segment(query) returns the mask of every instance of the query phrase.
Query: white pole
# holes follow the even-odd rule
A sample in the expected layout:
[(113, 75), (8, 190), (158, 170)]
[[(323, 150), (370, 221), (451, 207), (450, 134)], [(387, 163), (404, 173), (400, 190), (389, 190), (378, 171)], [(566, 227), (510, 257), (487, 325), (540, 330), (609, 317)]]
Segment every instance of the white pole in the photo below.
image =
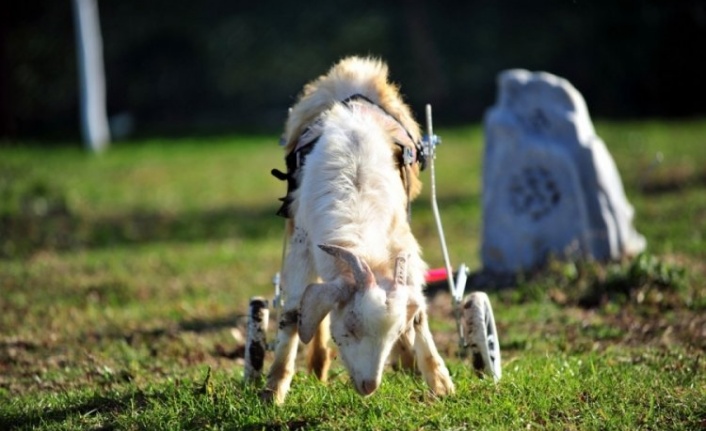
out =
[(435, 171), (435, 148), (437, 139), (433, 133), (432, 117), (431, 104), (426, 104), (426, 112), (427, 134), (429, 141), (429, 157), (431, 184), (431, 203), (439, 237), (445, 265), (447, 273), (447, 280), (451, 294), (455, 297), (455, 287), (453, 278), (453, 274), (447, 247), (436, 196)]
[(97, 152), (104, 150), (109, 144), (110, 136), (106, 110), (105, 76), (103, 62), (102, 41), (97, 0), (72, 0), (74, 12), (77, 46), (77, 58), (79, 78), (80, 112), (82, 135), (84, 143), (88, 149)]
[(431, 194), (431, 204), (436, 224), (444, 260), (447, 276), (447, 281), (450, 293), (453, 299), (454, 312), (459, 340), (459, 347), (464, 350), (465, 346), (465, 339), (464, 328), (461, 322), (461, 302), (465, 286), (466, 277), (464, 264), (459, 270), (464, 274), (459, 273), (458, 280), (463, 282), (463, 284), (454, 285), (453, 273), (440, 215), (437, 202), (435, 176), (435, 147), (440, 141), (438, 137), (433, 133), (432, 116), (432, 109), (430, 104), (426, 104), (426, 117), (427, 135), (426, 140), (428, 159), (430, 170)]

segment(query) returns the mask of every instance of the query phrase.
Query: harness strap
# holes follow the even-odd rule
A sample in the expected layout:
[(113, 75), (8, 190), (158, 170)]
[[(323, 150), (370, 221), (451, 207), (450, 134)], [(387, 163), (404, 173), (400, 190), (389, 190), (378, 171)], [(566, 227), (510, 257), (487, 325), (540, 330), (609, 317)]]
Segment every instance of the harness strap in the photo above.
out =
[[(395, 132), (393, 136), (395, 143), (401, 147), (403, 156), (403, 162), (406, 166), (415, 163), (419, 163), (422, 171), (426, 168), (426, 154), (423, 149), (423, 145), (420, 141), (416, 141), (411, 134), (398, 119), (383, 107), (364, 95), (357, 93), (340, 102), (350, 107), (350, 103), (358, 100), (362, 100), (366, 102), (371, 106), (383, 113), (388, 120), (394, 122), (394, 126)], [(410, 145), (406, 145), (405, 141)]]
[(279, 199), (282, 203), (281, 207), (277, 210), (276, 215), (286, 218), (291, 218), (290, 207), (293, 199), (292, 195), (299, 185), (295, 174), (304, 163), (305, 158), (313, 149), (318, 136), (314, 140), (290, 153), (285, 157), (285, 161), (287, 172), (285, 173), (277, 169), (272, 169), (271, 174), (281, 181), (287, 181), (287, 192), (285, 196)]

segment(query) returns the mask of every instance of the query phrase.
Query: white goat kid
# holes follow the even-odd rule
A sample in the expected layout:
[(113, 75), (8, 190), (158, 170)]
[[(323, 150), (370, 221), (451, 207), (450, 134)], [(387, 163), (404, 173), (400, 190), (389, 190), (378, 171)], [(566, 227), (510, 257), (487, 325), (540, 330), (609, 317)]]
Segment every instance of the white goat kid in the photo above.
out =
[[(409, 195), (402, 180), (389, 128), (367, 104), (381, 96), (370, 90), (368, 80), (387, 81), (387, 69), (380, 61), (354, 58), (344, 60), (332, 69), (331, 75), (353, 75), (357, 81), (341, 80), (327, 83), (345, 94), (337, 96), (342, 100), (353, 94), (364, 94), (366, 101), (344, 104), (333, 101), (319, 116), (321, 135), (298, 173), (299, 187), (291, 195), (291, 236), (282, 276), (286, 296), (279, 328), (274, 360), (262, 397), (280, 403), (284, 401), (294, 372), (298, 339), (311, 344), (309, 367), (320, 379), (325, 381), (329, 363), (327, 315), (330, 315), (330, 330), (343, 362), (357, 391), (364, 396), (372, 394), (380, 386), (383, 368), (394, 345), (409, 356), (413, 348), (416, 363), (432, 391), (439, 395), (452, 393), (454, 388), (447, 369), (437, 351), (428, 327), (425, 300), (422, 290), (426, 265), (421, 259), (419, 246), (411, 232), (406, 211)], [(310, 97), (318, 88), (308, 87)], [(408, 358), (403, 363), (415, 362)]]

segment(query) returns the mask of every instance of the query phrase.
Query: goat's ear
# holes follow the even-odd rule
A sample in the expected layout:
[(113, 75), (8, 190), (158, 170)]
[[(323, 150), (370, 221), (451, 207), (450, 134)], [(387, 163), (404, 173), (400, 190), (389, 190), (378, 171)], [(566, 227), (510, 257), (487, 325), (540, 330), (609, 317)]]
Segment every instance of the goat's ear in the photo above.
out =
[(341, 284), (335, 283), (319, 283), (309, 285), (306, 289), (303, 295), (300, 303), (299, 326), (299, 335), (302, 342), (306, 344), (310, 342), (321, 322), (337, 303), (347, 300), (350, 295), (347, 294), (350, 290)]

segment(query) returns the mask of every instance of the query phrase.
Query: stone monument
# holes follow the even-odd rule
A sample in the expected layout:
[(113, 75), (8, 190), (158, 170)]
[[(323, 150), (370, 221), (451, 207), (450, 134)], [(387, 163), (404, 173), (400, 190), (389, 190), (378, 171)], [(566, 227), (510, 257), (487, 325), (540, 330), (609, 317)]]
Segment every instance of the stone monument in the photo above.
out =
[(591, 258), (604, 261), (638, 253), (646, 247), (646, 241), (632, 226), (634, 210), (626, 198), (618, 170), (605, 144), (596, 134), (583, 97), (567, 80), (545, 72), (533, 72), (517, 69), (500, 72), (498, 79), (498, 94), (496, 104), (487, 111), (484, 119), (485, 147), (483, 170), (483, 233), (481, 254), (484, 270), (495, 272), (516, 272), (541, 265), (549, 256), (571, 259)]

